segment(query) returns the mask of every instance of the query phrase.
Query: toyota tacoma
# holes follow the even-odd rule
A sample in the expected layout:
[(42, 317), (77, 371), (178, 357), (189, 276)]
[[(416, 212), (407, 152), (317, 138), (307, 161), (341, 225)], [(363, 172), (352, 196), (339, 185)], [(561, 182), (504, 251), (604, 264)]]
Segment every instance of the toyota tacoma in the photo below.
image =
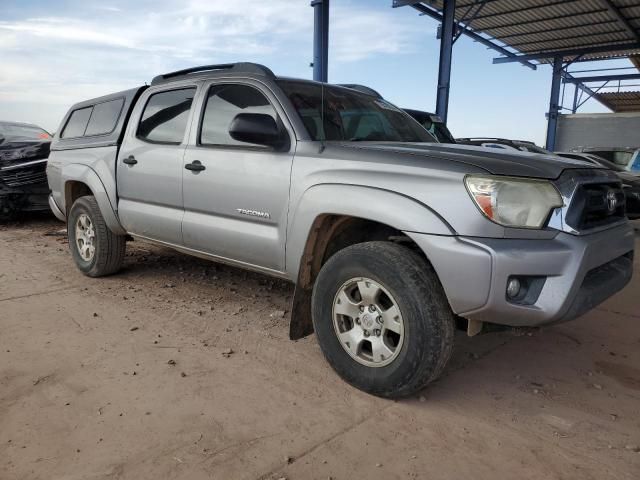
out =
[(290, 338), (297, 339), (314, 332), (327, 361), (342, 378), (359, 389), (384, 397), (401, 397), (415, 393), (440, 375), (451, 354), (456, 326), (465, 328), (470, 336), (500, 326), (516, 327), (549, 325), (578, 317), (623, 288), (632, 276), (634, 234), (625, 216), (625, 197), (616, 173), (583, 161), (538, 155), (536, 161), (504, 151), (438, 142), (414, 119), (386, 100), (346, 87), (276, 76), (269, 68), (249, 62), (198, 67), (160, 75), (145, 86), (78, 103), (70, 108), (54, 138), (47, 172), (51, 190), (50, 205), (57, 217), (67, 222), (70, 251), (78, 269), (94, 278), (117, 272), (123, 263), (127, 239), (142, 239), (190, 254), (287, 279), (296, 285), (291, 311)]

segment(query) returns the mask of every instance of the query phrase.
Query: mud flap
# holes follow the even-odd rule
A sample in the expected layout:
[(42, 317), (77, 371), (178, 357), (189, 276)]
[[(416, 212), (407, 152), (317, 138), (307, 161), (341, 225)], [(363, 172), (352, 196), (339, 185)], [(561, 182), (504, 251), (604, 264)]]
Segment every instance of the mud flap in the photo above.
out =
[(302, 288), (298, 283), (295, 288), (294, 294), (292, 302), (290, 328), (289, 336), (291, 340), (297, 340), (312, 334), (314, 331), (311, 314), (311, 306), (312, 290)]

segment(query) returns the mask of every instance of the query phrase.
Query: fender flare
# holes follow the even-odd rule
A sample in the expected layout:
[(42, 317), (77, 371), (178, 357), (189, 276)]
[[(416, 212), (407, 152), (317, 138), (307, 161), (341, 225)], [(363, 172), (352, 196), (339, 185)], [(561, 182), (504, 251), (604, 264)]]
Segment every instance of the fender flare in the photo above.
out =
[(385, 224), (398, 230), (439, 235), (455, 235), (455, 230), (431, 207), (413, 198), (400, 193), (375, 187), (345, 184), (318, 184), (307, 189), (296, 203), (296, 209), (290, 217), (287, 236), (286, 257), (286, 269), (289, 278), (297, 279), (302, 255), (315, 220), (322, 215), (343, 215), (365, 219)]
[(413, 198), (397, 192), (374, 187), (346, 184), (318, 184), (305, 191), (297, 201), (295, 210), (290, 217), (287, 233), (286, 256), (286, 266), (287, 276), (295, 281), (296, 285), (291, 307), (290, 338), (295, 340), (311, 334), (313, 330), (311, 315), (311, 289), (309, 268), (301, 268), (308, 243), (312, 237), (317, 235), (316, 219), (326, 215), (336, 215), (360, 218), (382, 223), (400, 231), (427, 233), (448, 236), (455, 235), (455, 231), (435, 210)]
[(123, 235), (127, 233), (120, 223), (116, 213), (116, 209), (109, 198), (104, 185), (99, 176), (92, 168), (82, 164), (68, 164), (63, 167), (61, 174), (62, 182), (65, 194), (65, 205), (62, 206), (62, 210), (67, 213), (71, 206), (66, 204), (67, 200), (66, 189), (67, 191), (67, 183), (72, 181), (83, 183), (89, 188), (96, 200), (107, 225), (114, 234)]

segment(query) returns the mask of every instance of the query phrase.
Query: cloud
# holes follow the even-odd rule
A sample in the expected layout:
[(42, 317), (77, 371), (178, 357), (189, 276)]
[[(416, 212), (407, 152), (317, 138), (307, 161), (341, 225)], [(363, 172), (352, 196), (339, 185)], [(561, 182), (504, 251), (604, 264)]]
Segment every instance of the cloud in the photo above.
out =
[[(166, 0), (127, 2), (115, 0), (106, 5), (94, 5), (78, 0), (57, 9), (58, 15), (48, 15), (23, 9), (20, 17), (0, 20), (0, 114), (2, 118), (47, 123), (46, 127), (52, 129), (69, 105), (81, 100), (141, 84), (159, 73), (194, 65), (245, 60), (260, 61), (279, 71), (311, 72), (307, 66), (312, 57), (313, 11), (307, 0), (234, 0)], [(340, 63), (360, 61), (379, 54), (396, 54), (413, 50), (416, 32), (425, 25), (423, 21), (405, 17), (404, 23), (390, 22), (391, 7), (374, 10), (367, 4), (344, 0), (333, 3), (330, 31), (330, 60)]]

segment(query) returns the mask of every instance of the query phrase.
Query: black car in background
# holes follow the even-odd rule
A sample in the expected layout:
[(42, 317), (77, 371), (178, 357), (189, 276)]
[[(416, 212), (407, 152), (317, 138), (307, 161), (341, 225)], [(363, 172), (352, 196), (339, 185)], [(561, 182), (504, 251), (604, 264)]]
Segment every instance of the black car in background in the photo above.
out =
[(457, 143), (471, 145), (480, 146), (488, 148), (500, 148), (510, 150), (514, 150), (549, 155), (553, 155), (553, 153), (545, 149), (538, 146), (533, 142), (522, 140), (513, 140), (501, 138), (481, 137), (477, 137), (473, 138), (456, 138)]
[(634, 147), (577, 147), (572, 149), (570, 153), (586, 153), (595, 155), (617, 165), (627, 171), (630, 171), (636, 173), (640, 173), (640, 148)]
[[(403, 108), (402, 110), (404, 111), (412, 117), (419, 123), (441, 143), (456, 143), (455, 139), (442, 120), (438, 115), (425, 111)], [(341, 86), (362, 92), (380, 99), (383, 99), (382, 95), (372, 88), (358, 84), (339, 84)]]
[(35, 125), (22, 123), (0, 121), (0, 219), (5, 219), (22, 211), (48, 210), (48, 195), (49, 191), (46, 174), (46, 164), (50, 149), (51, 135), (43, 129)]
[(577, 152), (555, 152), (556, 155), (567, 158), (582, 160), (608, 168), (616, 172), (623, 184), (623, 191), (625, 192), (626, 206), (626, 212), (629, 219), (633, 220), (640, 219), (640, 173), (636, 173), (630, 172), (621, 166), (598, 155), (586, 152), (581, 153)]
[(402, 109), (422, 125), (427, 130), (438, 139), (439, 142), (453, 144), (457, 143), (450, 131), (442, 120), (438, 115), (428, 112), (411, 109)]

